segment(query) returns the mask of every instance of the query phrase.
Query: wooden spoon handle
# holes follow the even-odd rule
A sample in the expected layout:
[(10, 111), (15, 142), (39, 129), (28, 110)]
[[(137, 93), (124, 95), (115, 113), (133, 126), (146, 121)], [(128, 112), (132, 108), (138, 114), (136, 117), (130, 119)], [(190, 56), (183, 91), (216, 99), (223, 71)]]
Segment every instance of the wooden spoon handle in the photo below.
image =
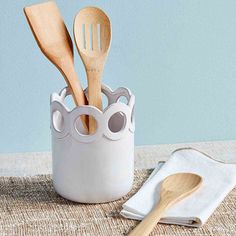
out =
[(70, 83), (68, 83), (69, 88), (70, 86), (71, 93), (75, 102), (76, 106), (86, 105), (88, 104), (87, 99), (80, 84), (79, 80), (73, 80), (75, 81), (70, 81)]
[[(76, 81), (72, 84), (74, 85), (70, 84), (69, 85), (73, 99), (74, 99), (76, 106), (86, 105), (88, 104), (87, 99), (81, 86), (79, 80)], [(89, 132), (89, 116), (85, 115), (81, 115), (81, 120), (86, 134), (87, 133)]]
[(160, 202), (148, 215), (134, 230), (133, 229), (129, 235), (130, 236), (148, 236), (156, 225), (160, 219), (162, 215), (167, 208), (168, 204), (168, 202), (164, 200), (161, 200)]
[[(101, 83), (101, 73), (94, 71), (87, 71), (88, 87), (88, 95), (89, 105), (95, 106), (96, 107), (102, 111), (102, 102)], [(89, 118), (89, 133), (93, 133), (96, 131), (97, 125), (96, 121), (91, 115)]]
[[(70, 87), (71, 93), (75, 102), (76, 106), (87, 105), (88, 103), (87, 99), (81, 86), (79, 81), (73, 64), (70, 65), (70, 63), (66, 63), (60, 68), (62, 68), (61, 71), (66, 81), (68, 86)], [(89, 123), (88, 120), (88, 116), (84, 115), (80, 117), (81, 118), (85, 132), (88, 132)]]

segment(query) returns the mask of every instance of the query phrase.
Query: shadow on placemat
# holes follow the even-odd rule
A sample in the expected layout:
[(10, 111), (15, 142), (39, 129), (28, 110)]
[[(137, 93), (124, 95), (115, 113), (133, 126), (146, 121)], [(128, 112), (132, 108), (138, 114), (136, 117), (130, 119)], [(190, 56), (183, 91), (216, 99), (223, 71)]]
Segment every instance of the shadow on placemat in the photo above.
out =
[[(76, 235), (103, 236), (126, 235), (138, 222), (133, 220), (129, 220), (122, 217), (119, 214), (123, 203), (135, 193), (140, 188), (151, 172), (150, 170), (140, 170), (135, 172), (135, 181), (132, 191), (125, 197), (111, 203), (97, 204), (81, 204), (69, 201), (59, 196), (54, 190), (50, 174), (31, 177), (0, 177), (0, 235), (35, 235)], [(234, 189), (212, 216), (204, 227), (197, 229), (178, 226), (161, 224), (157, 225), (151, 235), (172, 235), (170, 236), (181, 235), (189, 236), (196, 235), (212, 235), (217, 236), (232, 235), (236, 235), (236, 189)]]

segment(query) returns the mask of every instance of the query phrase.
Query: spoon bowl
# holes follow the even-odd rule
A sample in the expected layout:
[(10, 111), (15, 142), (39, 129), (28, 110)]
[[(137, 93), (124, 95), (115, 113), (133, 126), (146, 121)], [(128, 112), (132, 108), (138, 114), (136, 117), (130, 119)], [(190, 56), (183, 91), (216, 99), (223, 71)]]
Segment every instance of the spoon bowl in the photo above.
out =
[(162, 183), (161, 186), (160, 200), (159, 202), (142, 222), (128, 235), (131, 236), (146, 236), (150, 234), (152, 230), (158, 222), (165, 211), (167, 209), (172, 205), (178, 201), (186, 197), (198, 189), (202, 183), (202, 179), (199, 175), (191, 173), (176, 173), (165, 178)]
[(170, 197), (174, 200), (175, 198), (175, 202), (181, 199), (195, 191), (198, 188), (202, 181), (202, 178), (198, 175), (190, 173), (178, 173), (169, 176), (164, 179), (161, 185), (161, 199), (163, 199), (166, 197)]

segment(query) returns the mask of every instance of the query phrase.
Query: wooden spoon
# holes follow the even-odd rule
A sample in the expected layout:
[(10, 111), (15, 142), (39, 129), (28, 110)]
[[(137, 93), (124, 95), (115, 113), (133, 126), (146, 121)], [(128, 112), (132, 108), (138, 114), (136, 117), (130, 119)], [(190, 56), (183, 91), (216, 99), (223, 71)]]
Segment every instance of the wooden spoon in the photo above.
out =
[[(109, 50), (111, 41), (111, 25), (110, 21), (108, 17), (101, 9), (94, 7), (86, 7), (79, 11), (75, 18), (74, 23), (74, 37), (76, 42), (77, 48), (85, 67), (87, 76), (88, 84), (88, 96), (89, 104), (96, 107), (101, 110), (102, 110), (101, 78), (101, 77)], [(89, 129), (90, 133), (95, 132), (96, 128), (96, 122), (93, 117), (89, 117)]]
[[(61, 16), (58, 7), (54, 1), (47, 2), (30, 6), (24, 8), (24, 12), (38, 45), (43, 53), (60, 71), (64, 77), (67, 83), (70, 88), (72, 95), (77, 106), (83, 105), (87, 104), (87, 100), (84, 93), (76, 74), (74, 66), (73, 45), (70, 36)], [(86, 132), (88, 128), (88, 118), (83, 115), (82, 120)]]
[(158, 204), (148, 215), (128, 236), (146, 236), (150, 234), (153, 229), (160, 219), (165, 210), (173, 204), (187, 196), (192, 193), (199, 188), (202, 182), (202, 178), (196, 174), (188, 173), (179, 173), (168, 176), (164, 179), (161, 185), (160, 200)]

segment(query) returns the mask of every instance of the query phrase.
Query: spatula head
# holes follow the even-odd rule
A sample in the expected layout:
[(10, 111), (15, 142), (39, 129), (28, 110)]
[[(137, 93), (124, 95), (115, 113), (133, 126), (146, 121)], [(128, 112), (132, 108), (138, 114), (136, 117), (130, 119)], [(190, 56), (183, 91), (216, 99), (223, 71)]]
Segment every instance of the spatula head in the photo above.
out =
[(74, 23), (74, 35), (78, 50), (81, 56), (85, 55), (89, 57), (98, 57), (108, 53), (110, 47), (111, 39), (111, 25), (110, 21), (108, 17), (101, 9), (94, 7), (86, 7), (79, 11), (75, 18)]
[(60, 60), (65, 57), (70, 58), (73, 62), (73, 45), (70, 37), (63, 20), (60, 14), (58, 7), (54, 1), (50, 1), (48, 2), (34, 5), (23, 8), (32, 31), (39, 46), (42, 51), (48, 59), (52, 61), (55, 65), (60, 67)]
[(175, 198), (176, 201), (181, 199), (190, 194), (197, 189), (201, 185), (202, 181), (202, 177), (196, 174), (190, 173), (178, 173), (169, 176), (164, 179), (161, 186), (161, 197), (165, 198), (167, 194), (173, 198)]

